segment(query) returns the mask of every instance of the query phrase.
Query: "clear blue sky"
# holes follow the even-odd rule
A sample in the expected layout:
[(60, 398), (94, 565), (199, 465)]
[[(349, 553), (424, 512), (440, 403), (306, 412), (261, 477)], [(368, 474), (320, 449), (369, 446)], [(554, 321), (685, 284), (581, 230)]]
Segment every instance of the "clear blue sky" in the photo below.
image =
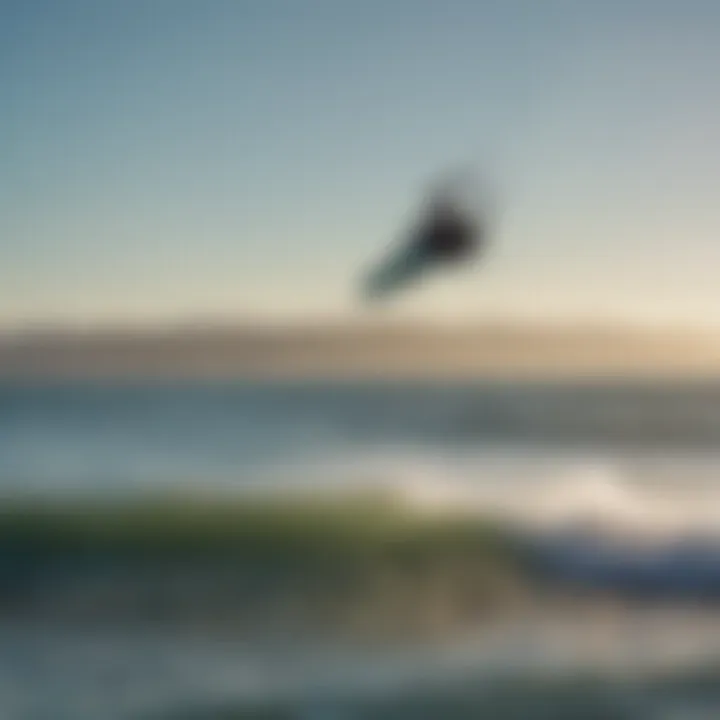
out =
[(483, 268), (410, 292), (394, 312), (459, 318), (501, 316), (620, 318), (718, 323), (720, 310), (720, 3), (713, 0), (72, 0), (0, 0), (0, 322), (143, 320), (207, 316), (295, 318), (358, 314), (353, 295), (358, 274), (385, 249), (411, 211), (419, 189), (438, 170), (468, 160), (488, 167), (502, 189), (503, 215), (494, 249)]

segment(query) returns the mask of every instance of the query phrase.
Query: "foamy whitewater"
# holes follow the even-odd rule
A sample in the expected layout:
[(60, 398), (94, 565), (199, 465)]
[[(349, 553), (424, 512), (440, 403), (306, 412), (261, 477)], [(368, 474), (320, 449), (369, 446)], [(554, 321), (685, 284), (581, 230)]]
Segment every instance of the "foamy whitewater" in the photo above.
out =
[(279, 491), (303, 488), (332, 492), (361, 487), (390, 489), (418, 508), (499, 513), (510, 519), (542, 526), (590, 521), (636, 534), (720, 534), (720, 385), (617, 383), (580, 385), (482, 384), (462, 385), (378, 384), (249, 386), (244, 384), (0, 387), (0, 493), (64, 493), (74, 491), (117, 493), (165, 490)]
[[(165, 491), (342, 493), (366, 488), (387, 490), (420, 512), (490, 514), (525, 531), (553, 537), (591, 527), (608, 546), (641, 552), (680, 541), (720, 541), (720, 385), (706, 384), (466, 384), (462, 385), (376, 384), (251, 386), (242, 384), (0, 387), (0, 493), (46, 496), (88, 492), (105, 495)], [(297, 713), (280, 717), (370, 718), (347, 698), (402, 696), (416, 688), (450, 688), (469, 677), (475, 690), (495, 677), (578, 672), (587, 668), (607, 678), (709, 665), (720, 662), (720, 615), (716, 610), (690, 611), (677, 605), (654, 612), (629, 609), (618, 615), (541, 609), (522, 626), (494, 627), (445, 647), (402, 649), (375, 659), (345, 654), (339, 649), (283, 648), (277, 651), (98, 629), (89, 635), (33, 626), (0, 628), (0, 717), (131, 718), (146, 712), (249, 702), (296, 702)], [(658, 702), (651, 691), (630, 699), (617, 689), (620, 710), (602, 717), (670, 718), (671, 700)], [(695, 717), (720, 717), (720, 696), (708, 699)], [(720, 554), (703, 560), (720, 579)], [(678, 700), (680, 711), (696, 710), (693, 699)]]

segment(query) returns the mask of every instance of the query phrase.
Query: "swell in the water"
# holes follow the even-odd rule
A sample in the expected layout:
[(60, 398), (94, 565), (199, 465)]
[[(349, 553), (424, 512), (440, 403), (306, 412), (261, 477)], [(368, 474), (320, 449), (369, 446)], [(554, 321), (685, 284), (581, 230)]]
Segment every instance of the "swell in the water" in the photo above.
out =
[(495, 447), (463, 452), (441, 451), (416, 445), (379, 447), (360, 447), (280, 462), (255, 473), (255, 480), (242, 483), (242, 491), (325, 493), (335, 494), (381, 492), (417, 511), (438, 514), (471, 514), (498, 519), (523, 527), (548, 530), (570, 528), (585, 524), (616, 535), (649, 539), (696, 536), (720, 538), (720, 459), (714, 455), (703, 456), (672, 454), (664, 456), (630, 455), (575, 452), (556, 453), (539, 450)]

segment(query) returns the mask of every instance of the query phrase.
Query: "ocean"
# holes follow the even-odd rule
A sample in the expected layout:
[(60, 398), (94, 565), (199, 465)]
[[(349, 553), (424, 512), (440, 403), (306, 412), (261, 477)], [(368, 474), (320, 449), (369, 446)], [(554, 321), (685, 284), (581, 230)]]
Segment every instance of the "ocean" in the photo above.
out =
[(373, 488), (391, 493), (419, 512), (487, 516), (533, 537), (554, 571), (604, 598), (621, 584), (651, 586), (658, 603), (611, 611), (600, 602), (572, 610), (547, 605), (520, 621), (421, 647), (400, 645), (371, 656), (348, 648), (277, 643), (264, 649), (238, 641), (93, 625), (88, 628), (5, 620), (0, 627), (0, 715), (4, 718), (192, 718), (269, 717), (326, 718), (474, 717), (488, 711), (491, 717), (720, 718), (720, 664), (720, 610), (706, 600), (720, 590), (720, 476), (720, 383), (607, 380), (590, 382), (334, 383), (49, 383), (0, 385), (0, 497), (64, 500), (70, 497), (214, 496), (307, 492), (319, 496)]

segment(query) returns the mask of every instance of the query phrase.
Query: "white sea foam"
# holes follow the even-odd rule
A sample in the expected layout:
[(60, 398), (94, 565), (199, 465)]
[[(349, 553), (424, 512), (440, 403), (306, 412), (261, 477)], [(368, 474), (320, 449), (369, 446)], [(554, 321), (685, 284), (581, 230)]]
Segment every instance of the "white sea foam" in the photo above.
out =
[(569, 528), (584, 525), (617, 538), (665, 539), (690, 535), (720, 537), (720, 458), (708, 456), (701, 463), (697, 457), (619, 456), (594, 458), (579, 454), (496, 448), (470, 453), (446, 452), (409, 446), (381, 448), (355, 448), (269, 469), (242, 487), (282, 493), (300, 492), (335, 493), (382, 492), (418, 512), (437, 514), (478, 514), (531, 528), (546, 530)]

